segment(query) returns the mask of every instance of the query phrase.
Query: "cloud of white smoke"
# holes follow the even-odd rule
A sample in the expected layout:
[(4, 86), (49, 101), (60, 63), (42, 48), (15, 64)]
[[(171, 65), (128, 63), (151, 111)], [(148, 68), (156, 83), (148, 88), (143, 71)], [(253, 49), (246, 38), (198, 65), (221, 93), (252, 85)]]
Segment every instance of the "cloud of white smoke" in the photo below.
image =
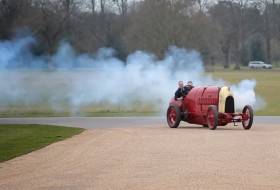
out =
[[(165, 111), (171, 96), (173, 96), (179, 80), (187, 81), (192, 80), (195, 85), (229, 85), (225, 81), (204, 75), (204, 67), (199, 53), (195, 51), (191, 51), (173, 46), (169, 48), (162, 60), (160, 60), (154, 55), (147, 52), (137, 51), (127, 57), (126, 61), (124, 62), (116, 58), (114, 49), (108, 48), (102, 48), (94, 55), (85, 54), (77, 55), (71, 46), (66, 42), (62, 42), (56, 53), (49, 59), (42, 57), (35, 57), (27, 48), (36, 41), (31, 37), (26, 37), (9, 41), (0, 42), (0, 90), (1, 88), (0, 100), (1, 104), (6, 106), (19, 104), (28, 105), (34, 105), (46, 102), (53, 107), (55, 111), (59, 111), (61, 102), (67, 102), (70, 106), (73, 112), (83, 106), (106, 101), (105, 102), (112, 105), (131, 104), (139, 102), (156, 106), (159, 111)], [(235, 97), (236, 109), (242, 109), (244, 105), (250, 104), (255, 109), (259, 109), (265, 105), (264, 101), (255, 93), (254, 89), (256, 85), (256, 80), (243, 80), (238, 84), (230, 85)], [(50, 72), (45, 71), (50, 60), (56, 69)], [(29, 69), (18, 69), (14, 70), (8, 69), (14, 67), (26, 67)], [(34, 70), (33, 68), (41, 68), (44, 70)]]

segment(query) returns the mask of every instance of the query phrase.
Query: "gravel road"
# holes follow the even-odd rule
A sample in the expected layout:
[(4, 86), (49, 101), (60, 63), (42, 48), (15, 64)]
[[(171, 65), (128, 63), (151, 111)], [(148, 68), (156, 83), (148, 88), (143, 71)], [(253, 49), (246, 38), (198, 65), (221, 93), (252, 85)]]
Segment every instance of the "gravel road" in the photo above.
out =
[[(165, 127), (167, 126), (166, 117), (37, 117), (35, 118), (0, 118), (0, 124), (40, 124), (60, 125), (64, 126), (75, 127), (79, 127), (88, 129), (99, 128), (109, 128), (132, 127), (153, 127), (158, 126)], [(254, 124), (280, 124), (280, 116), (258, 116), (254, 118)], [(183, 122), (181, 122), (180, 126), (187, 126), (190, 124)]]
[(214, 131), (199, 126), (182, 123), (178, 129), (172, 129), (167, 126), (165, 118), (158, 117), (156, 118), (18, 118), (0, 118), (0, 123), (39, 123), (82, 127), (89, 129), (81, 134), (60, 142), (55, 143), (39, 150), (0, 164), (0, 189), (280, 189), (280, 117), (256, 117), (251, 130), (243, 130), (242, 125), (234, 126), (230, 124), (224, 127), (219, 127)]

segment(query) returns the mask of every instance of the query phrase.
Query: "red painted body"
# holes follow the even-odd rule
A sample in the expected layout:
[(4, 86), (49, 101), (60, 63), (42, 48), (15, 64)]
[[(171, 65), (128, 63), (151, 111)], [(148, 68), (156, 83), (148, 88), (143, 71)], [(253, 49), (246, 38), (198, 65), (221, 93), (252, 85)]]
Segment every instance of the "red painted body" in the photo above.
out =
[[(197, 86), (192, 89), (182, 100), (175, 101), (173, 96), (168, 104), (171, 105), (176, 104), (180, 109), (182, 115), (181, 120), (192, 124), (207, 125), (207, 117), (210, 118), (207, 115), (209, 110), (209, 106), (215, 106), (218, 111), (219, 105), (219, 94), (221, 87), (217, 86)], [(218, 112), (218, 117), (217, 126), (224, 126), (232, 122), (244, 122), (249, 119), (249, 115), (244, 112), (245, 111), (239, 113), (235, 113), (234, 106), (234, 99), (231, 95), (226, 101), (225, 105), (227, 112)], [(188, 115), (184, 117), (184, 111), (186, 107)]]

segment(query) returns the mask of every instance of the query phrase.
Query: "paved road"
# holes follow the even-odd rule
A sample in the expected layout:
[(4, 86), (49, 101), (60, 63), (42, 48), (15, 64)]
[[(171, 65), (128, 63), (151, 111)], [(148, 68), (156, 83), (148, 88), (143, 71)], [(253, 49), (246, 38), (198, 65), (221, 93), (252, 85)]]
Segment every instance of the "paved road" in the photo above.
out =
[[(165, 117), (41, 117), (37, 118), (0, 118), (0, 124), (44, 124), (57, 125), (73, 127), (79, 127), (88, 129), (99, 128), (109, 128), (132, 127), (154, 127), (167, 126), (166, 119)], [(280, 124), (280, 116), (254, 116), (254, 124)], [(188, 125), (187, 123), (181, 122), (180, 126), (184, 126)]]

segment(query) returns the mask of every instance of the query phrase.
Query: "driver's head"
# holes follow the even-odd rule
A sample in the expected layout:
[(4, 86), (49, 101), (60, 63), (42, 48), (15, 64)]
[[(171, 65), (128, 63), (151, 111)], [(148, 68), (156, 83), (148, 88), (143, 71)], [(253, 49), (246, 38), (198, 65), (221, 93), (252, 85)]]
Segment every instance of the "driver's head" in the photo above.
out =
[(192, 81), (188, 81), (187, 84), (187, 85), (192, 86), (193, 86), (193, 85)]
[(183, 81), (179, 81), (178, 84), (179, 88), (183, 88), (184, 84), (183, 86)]

